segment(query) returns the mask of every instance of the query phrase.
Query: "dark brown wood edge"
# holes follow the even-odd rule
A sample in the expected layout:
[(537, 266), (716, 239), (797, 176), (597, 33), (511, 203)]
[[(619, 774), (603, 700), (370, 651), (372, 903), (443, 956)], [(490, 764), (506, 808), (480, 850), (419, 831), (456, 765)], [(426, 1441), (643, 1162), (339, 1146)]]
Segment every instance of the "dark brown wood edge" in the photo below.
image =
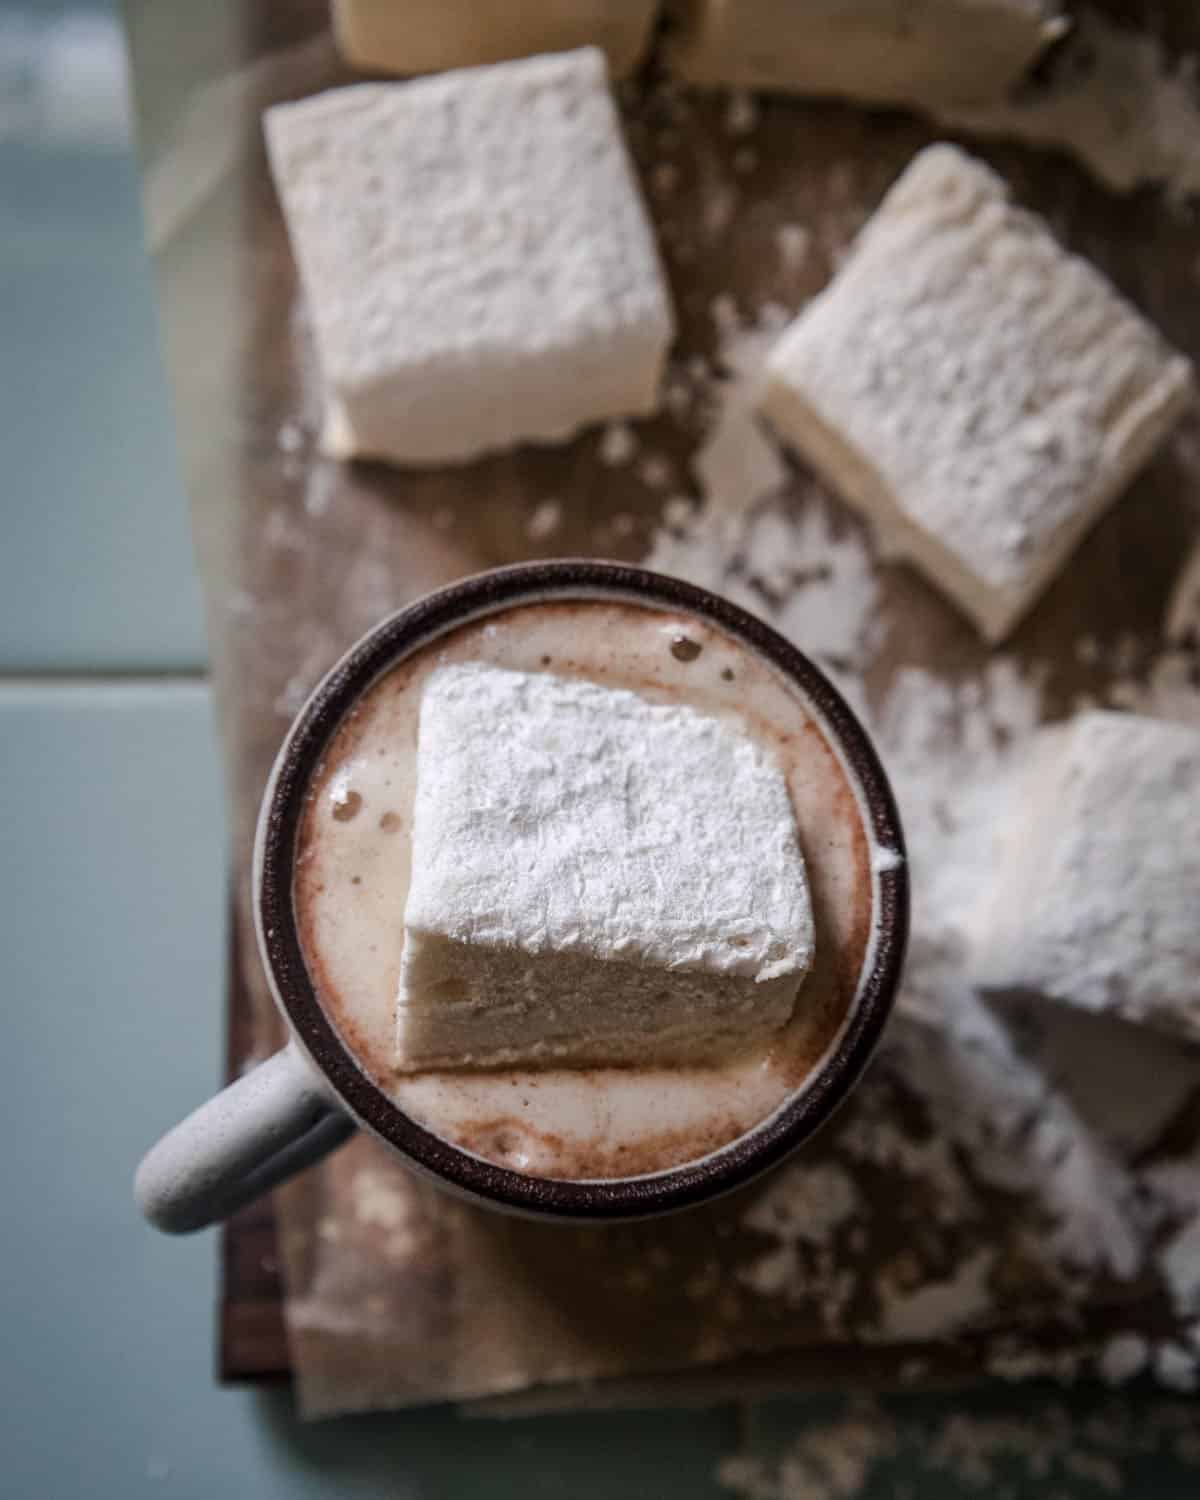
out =
[[(216, 1374), (219, 1384), (274, 1383), (290, 1379), (292, 1372), (283, 1309), (284, 1298), (273, 1200), (268, 1196), (242, 1210), (219, 1228), (219, 1285), (216, 1336)], [(252, 1002), (240, 975), (241, 923), (236, 896), (236, 880), (231, 880), (227, 945), (225, 1082), (232, 1082), (258, 1051)]]

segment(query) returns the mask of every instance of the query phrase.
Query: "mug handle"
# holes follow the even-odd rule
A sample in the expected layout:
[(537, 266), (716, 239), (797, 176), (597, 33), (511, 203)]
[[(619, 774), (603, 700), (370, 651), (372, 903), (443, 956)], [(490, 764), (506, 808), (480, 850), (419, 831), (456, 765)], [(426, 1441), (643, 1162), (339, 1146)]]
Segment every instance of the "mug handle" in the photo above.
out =
[(159, 1140), (142, 1161), (135, 1176), (134, 1195), (146, 1219), (167, 1233), (190, 1233), (224, 1218), (332, 1151), (355, 1131), (355, 1124), (331, 1098), (321, 1078), (292, 1041), (188, 1116)]

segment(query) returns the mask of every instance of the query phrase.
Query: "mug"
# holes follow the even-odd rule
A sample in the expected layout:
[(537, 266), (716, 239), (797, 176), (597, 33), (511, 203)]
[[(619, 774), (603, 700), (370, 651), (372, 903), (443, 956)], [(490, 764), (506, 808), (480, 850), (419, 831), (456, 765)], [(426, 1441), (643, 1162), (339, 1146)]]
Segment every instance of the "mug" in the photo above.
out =
[[(136, 1174), (135, 1195), (148, 1220), (167, 1232), (189, 1232), (220, 1220), (334, 1149), (360, 1127), (376, 1135), (409, 1167), (481, 1205), (549, 1220), (607, 1221), (646, 1217), (687, 1207), (727, 1192), (776, 1164), (824, 1123), (858, 1080), (884, 1028), (899, 981), (908, 928), (908, 878), (899, 816), (885, 775), (864, 729), (826, 676), (790, 643), (748, 612), (698, 587), (641, 569), (612, 563), (567, 560), (497, 568), (441, 589), (384, 620), (355, 645), (315, 688), (282, 745), (265, 790), (255, 842), (252, 883), (258, 947), (273, 996), (291, 1034), (287, 1045), (174, 1127), (146, 1156)], [(858, 791), (860, 814), (874, 844), (901, 857), (876, 862), (872, 873), (874, 931), (846, 1017), (825, 1055), (780, 1107), (746, 1132), (703, 1158), (645, 1175), (610, 1179), (572, 1180), (529, 1175), (495, 1164), (443, 1140), (406, 1115), (362, 1069), (324, 1011), (303, 959), (292, 901), (295, 844), (305, 794), (329, 742), (359, 697), (387, 670), (461, 625), (527, 603), (615, 600), (698, 617), (776, 668), (799, 692)]]

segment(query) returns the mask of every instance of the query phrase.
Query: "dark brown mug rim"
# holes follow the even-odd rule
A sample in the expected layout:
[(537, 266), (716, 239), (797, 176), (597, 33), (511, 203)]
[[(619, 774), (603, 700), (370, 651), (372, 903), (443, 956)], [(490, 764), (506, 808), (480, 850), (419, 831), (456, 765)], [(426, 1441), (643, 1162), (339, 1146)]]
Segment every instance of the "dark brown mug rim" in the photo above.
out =
[[(571, 559), (496, 568), (439, 589), (381, 622), (352, 647), (314, 691), (289, 732), (275, 765), (257, 841), (259, 938), (278, 999), (300, 1041), (354, 1117), (416, 1165), (455, 1189), (509, 1210), (544, 1217), (599, 1220), (639, 1217), (671, 1211), (726, 1193), (774, 1165), (824, 1123), (858, 1081), (884, 1028), (899, 982), (908, 933), (908, 871), (900, 821), (889, 783), (870, 740), (842, 696), (814, 664), (769, 626), (739, 607), (682, 580), (621, 564)], [(829, 726), (858, 787), (876, 844), (901, 856), (877, 876), (876, 934), (869, 972), (861, 978), (848, 1019), (832, 1052), (796, 1095), (765, 1120), (709, 1156), (644, 1177), (573, 1180), (529, 1176), (491, 1163), (445, 1141), (411, 1119), (363, 1071), (321, 1007), (302, 954), (292, 897), (295, 846), (305, 793), (328, 745), (350, 708), (382, 674), (453, 627), (515, 605), (561, 598), (614, 598), (695, 614), (740, 640), (799, 685)]]

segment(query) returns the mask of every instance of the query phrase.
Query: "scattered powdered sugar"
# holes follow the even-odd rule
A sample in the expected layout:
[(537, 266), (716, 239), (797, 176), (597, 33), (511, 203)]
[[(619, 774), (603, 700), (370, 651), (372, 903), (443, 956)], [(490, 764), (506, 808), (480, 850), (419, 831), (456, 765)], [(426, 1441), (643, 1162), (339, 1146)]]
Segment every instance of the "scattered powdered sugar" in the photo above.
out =
[(313, 462), (306, 470), (306, 482), (304, 494), (304, 508), (308, 515), (318, 517), (325, 514), (333, 503), (339, 482), (335, 464), (327, 461)]
[(793, 1244), (785, 1241), (736, 1271), (735, 1276), (744, 1285), (764, 1297), (777, 1297), (785, 1295), (795, 1283), (800, 1271), (799, 1260)]
[(1009, 798), (1018, 745), (1029, 737), (1039, 722), (1042, 698), (1038, 681), (1025, 678), (1012, 658), (997, 656), (989, 661), (983, 674), (954, 683), (912, 666), (899, 669), (872, 725), (902, 810), (913, 880), (913, 934), (910, 944), (906, 989), (910, 1005), (920, 999), (940, 1021), (940, 1009), (953, 1009), (962, 980), (969, 922), (994, 865), (993, 836)]
[(885, 629), (878, 610), (879, 584), (871, 563), (864, 531), (855, 523), (836, 516), (816, 483), (809, 481), (800, 500), (793, 485), (785, 495), (733, 514), (708, 502), (685, 515), (679, 506), (655, 537), (644, 565), (704, 586), (759, 614), (821, 664), (856, 707), (861, 707), (862, 684), (859, 672)]
[(829, 1336), (846, 1336), (845, 1312), (857, 1289), (859, 1278), (852, 1262), (837, 1252), (836, 1243), (840, 1231), (848, 1229), (865, 1208), (860, 1189), (849, 1172), (837, 1163), (795, 1161), (784, 1166), (771, 1180), (765, 1192), (756, 1198), (742, 1221), (744, 1228), (769, 1237), (771, 1246), (735, 1272), (735, 1280), (762, 1297), (775, 1297), (794, 1304), (803, 1301), (815, 1306)]
[(297, 623), (289, 647), (289, 662), (292, 668), (272, 704), (273, 711), (281, 718), (289, 721), (295, 717), (324, 673), (332, 664), (339, 652), (339, 641), (328, 625), (317, 619), (306, 619)]
[(1031, 1059), (1020, 1056), (1002, 1022), (964, 986), (955, 994), (940, 988), (925, 1024), (914, 1027), (902, 1011), (887, 1044), (903, 1080), (926, 1102), (933, 1124), (965, 1153), (977, 1178), (995, 1187), (1027, 1195), (1040, 1204), (1044, 1217), (1044, 1252), (1079, 1272), (1103, 1272), (1128, 1281), (1143, 1267), (1151, 1225), (1144, 1213), (1134, 1178), (1085, 1125), (1064, 1095)]
[(984, 1248), (963, 1259), (946, 1278), (930, 1280), (911, 1290), (896, 1286), (885, 1273), (876, 1284), (883, 1316), (874, 1335), (887, 1342), (913, 1342), (946, 1337), (986, 1316), (995, 1307), (989, 1283), (995, 1259), (994, 1251)]
[[(965, 1161), (976, 1179), (1033, 1200), (1041, 1207), (1043, 1250), (1063, 1277), (1078, 1273), (1080, 1293), (1095, 1273), (1128, 1280), (1143, 1270), (1163, 1204), (1078, 1109), (1072, 1091), (1072, 1068), (1087, 1073), (1103, 1044), (1128, 1066), (1130, 1037), (1122, 1032), (1081, 1052), (1022, 1049), (1006, 1021), (973, 992), (966, 980), (971, 917), (993, 874), (995, 842), (1019, 766), (1044, 715), (1042, 675), (1005, 656), (993, 656), (979, 672), (953, 682), (914, 666), (898, 670), (883, 701), (873, 710), (861, 691), (856, 698), (868, 717), (903, 811), (913, 883), (912, 939), (904, 992), (884, 1048), (884, 1063), (926, 1106), (935, 1134), (924, 1142), (911, 1139), (894, 1120), (863, 1115), (839, 1134), (839, 1148), (855, 1159), (887, 1166), (930, 1184), (938, 1213), (954, 1224), (968, 1209), (972, 1192), (959, 1164)], [(930, 1339), (992, 1322), (999, 1312), (991, 1282), (992, 1258), (985, 1245), (959, 1260), (948, 1272), (914, 1285), (896, 1282), (885, 1266), (874, 1287), (880, 1316), (876, 1327), (855, 1326), (859, 1338)], [(1160, 1097), (1150, 1094), (1150, 1120), (1156, 1134), (1170, 1111), (1196, 1088), (1187, 1058), (1165, 1069)], [(1077, 1356), (1060, 1365), (1017, 1346), (998, 1355), (996, 1374), (1074, 1374)], [(845, 661), (862, 665), (872, 630), (861, 621), (840, 644)], [(791, 1246), (783, 1239), (779, 1253), (763, 1256), (759, 1269), (786, 1289)], [(1184, 1380), (1182, 1357), (1174, 1352), (1155, 1363), (1177, 1385)], [(1140, 1116), (1127, 1123), (1128, 1138), (1143, 1147), (1148, 1129)], [(786, 603), (773, 614), (803, 647)], [(1180, 1279), (1173, 1286), (1178, 1314), (1192, 1308)], [(1190, 1212), (1200, 1201), (1200, 1183), (1188, 1183), (1186, 1196)], [(775, 535), (769, 552), (777, 557), (781, 540)]]
[[(736, 1276), (756, 1293), (794, 1302), (821, 1289), (829, 1332), (840, 1330), (856, 1276), (833, 1264), (842, 1224), (815, 1211), (831, 1180), (848, 1184), (844, 1202), (854, 1203), (856, 1162), (926, 1184), (933, 1218), (950, 1226), (972, 1223), (978, 1214), (977, 1184), (1022, 1195), (1042, 1225), (1024, 1251), (1059, 1282), (1065, 1307), (1099, 1276), (1128, 1281), (1145, 1269), (1165, 1200), (1130, 1164), (1196, 1087), (1198, 1076), (1185, 1060), (1150, 1058), (1147, 1069), (1129, 1068), (1128, 1035), (1093, 1035), (1084, 1046), (1070, 1045), (1054, 1027), (1021, 1029), (981, 1000), (968, 982), (972, 919), (994, 876), (998, 840), (1024, 758), (1045, 718), (1048, 668), (996, 653), (952, 679), (913, 664), (894, 669), (882, 699), (867, 691), (868, 675), (889, 635), (878, 565), (867, 536), (802, 468), (790, 466), (754, 413), (763, 362), (787, 315), (771, 306), (745, 321), (732, 297), (718, 295), (709, 307), (719, 342), (713, 370), (691, 372), (711, 411), (708, 430), (693, 465), (700, 495), (671, 497), (645, 562), (715, 590), (757, 612), (824, 666), (868, 724), (893, 782), (905, 827), (914, 897), (906, 984), (880, 1062), (926, 1109), (933, 1135), (916, 1137), (860, 1090), (849, 1120), (834, 1131), (843, 1165), (809, 1161), (787, 1171), (745, 1221), (771, 1240)], [(977, 1243), (945, 1268), (883, 1266), (870, 1289), (877, 1315), (853, 1322), (855, 1337), (882, 1340), (934, 1338), (994, 1324), (1001, 1313), (991, 1246)], [(1106, 658), (1094, 639), (1078, 651), (1110, 674), (1108, 694), (1160, 713), (1173, 693), (1173, 716), (1200, 712), (1189, 648), (1179, 643), (1148, 663), (1136, 641)], [(997, 1346), (987, 1361), (999, 1375), (1073, 1378), (1081, 1357), (1070, 1350), (1050, 1356), (1019, 1342)], [(1129, 1108), (1097, 1111), (1096, 1077), (1119, 1088), (1125, 1066)], [(1200, 1184), (1173, 1212), (1177, 1230), (1200, 1205)], [(897, 853), (880, 849), (876, 867), (891, 868)], [(869, 1232), (870, 1208), (857, 1188), (858, 1209)], [(1171, 1357), (1155, 1362), (1180, 1382)], [(1177, 1282), (1178, 1311), (1190, 1305)], [(1145, 1089), (1148, 1071), (1162, 1086)]]
[(812, 243), (811, 232), (803, 225), (788, 223), (779, 227), (776, 232), (776, 243), (780, 259), (785, 269), (793, 274), (801, 270), (807, 261)]
[(1166, 1205), (1179, 1215), (1187, 1215), (1200, 1207), (1200, 1154), (1180, 1159), (1171, 1159), (1153, 1164), (1143, 1170), (1142, 1177)]
[(526, 532), (531, 540), (542, 540), (553, 534), (559, 527), (562, 517), (562, 506), (559, 501), (551, 499), (539, 503), (530, 515), (526, 523)]
[(1196, 648), (1168, 646), (1152, 660), (1143, 676), (1130, 674), (1116, 678), (1109, 687), (1107, 698), (1111, 706), (1200, 728), (1200, 686)]
[(1031, 1057), (1022, 1055), (1001, 1018), (967, 984), (970, 921), (994, 869), (995, 836), (1004, 819), (1016, 766), (1041, 718), (1041, 685), (1007, 657), (992, 657), (981, 676), (953, 684), (916, 668), (901, 669), (877, 717), (875, 729), (904, 817), (913, 887), (912, 939), (899, 1016), (888, 1042), (904, 1080), (923, 1098), (937, 1127), (966, 1152), (977, 1175), (996, 1186), (1037, 1196), (1046, 1211), (1048, 1243), (1067, 1263), (1128, 1278), (1136, 1273), (1144, 1256), (1146, 1227), (1135, 1207), (1136, 1187), (1128, 1173), (1080, 1119), (1070, 1101)]
[(681, 418), (690, 410), (692, 403), (692, 393), (688, 385), (680, 380), (669, 380), (664, 388), (663, 398), (666, 408), (677, 418)]
[(1126, 1332), (1112, 1336), (1103, 1348), (1098, 1363), (1098, 1373), (1107, 1385), (1116, 1386), (1126, 1383), (1143, 1371), (1150, 1357), (1150, 1345), (1143, 1335), (1133, 1332)]
[(856, 699), (855, 667), (863, 666), (883, 633), (878, 611), (879, 586), (864, 529), (857, 522), (838, 519), (816, 480), (793, 473), (754, 411), (768, 351), (786, 322), (785, 310), (767, 305), (753, 323), (744, 324), (731, 297), (717, 297), (711, 311), (720, 333), (717, 374), (708, 381), (713, 417), (693, 464), (700, 491), (698, 504), (678, 495), (669, 501), (645, 562), (648, 567), (679, 576), (720, 592), (760, 614), (828, 668)]
[(1187, 1393), (1195, 1391), (1200, 1383), (1195, 1352), (1178, 1343), (1168, 1341), (1159, 1346), (1154, 1357), (1154, 1373), (1159, 1383), (1169, 1389)]
[(730, 95), (725, 120), (725, 129), (730, 136), (743, 136), (752, 132), (758, 121), (758, 106), (753, 94), (745, 90), (733, 90)]
[(611, 423), (605, 428), (600, 441), (599, 454), (602, 462), (613, 467), (624, 466), (631, 462), (637, 451), (638, 441), (633, 431), (625, 422)]
[(729, 521), (735, 520), (748, 506), (782, 488), (787, 479), (787, 470), (774, 446), (768, 441), (747, 400), (735, 389), (725, 396), (718, 419), (696, 456), (693, 466), (712, 511)]
[[(765, 356), (796, 310), (767, 305), (752, 310), (720, 291), (708, 303), (716, 346), (710, 360), (694, 354), (672, 376), (676, 406), (707, 418), (690, 468), (696, 491), (669, 496), (644, 562), (707, 587), (758, 613), (824, 667), (870, 730), (893, 783), (905, 827), (913, 900), (908, 968), (902, 996), (871, 1081), (831, 1130), (828, 1149), (791, 1165), (746, 1212), (743, 1229), (765, 1236), (760, 1249), (733, 1274), (759, 1296), (818, 1308), (829, 1334), (864, 1340), (930, 1339), (1003, 1327), (1013, 1255), (1049, 1286), (1068, 1320), (1099, 1287), (1132, 1280), (1153, 1266), (1179, 1317), (1195, 1320), (1179, 1247), (1172, 1276), (1157, 1247), (1182, 1244), (1200, 1208), (1200, 1182), (1152, 1181), (1142, 1161), (1200, 1078), (1175, 1044), (1103, 1028), (1081, 1039), (1059, 1026), (1032, 1026), (983, 1002), (968, 982), (973, 921), (994, 876), (1000, 831), (1037, 729), (1064, 711), (1062, 695), (1049, 696), (1054, 667), (1017, 655), (960, 655), (953, 675), (912, 663), (895, 614), (896, 588), (871, 537), (804, 467), (786, 455), (756, 415)], [(1180, 625), (1161, 650), (1134, 636), (1118, 648), (1090, 636), (1077, 644), (1092, 701), (1183, 719), (1200, 716), (1194, 638)], [(810, 222), (780, 224), (774, 232), (780, 271), (795, 277), (817, 246), (835, 262), (862, 219), (854, 160), (831, 166), (826, 208)], [(912, 1191), (953, 1248), (941, 1256), (909, 1253), (883, 1263), (867, 1252), (878, 1226), (893, 1215), (875, 1200), (880, 1172)], [(1084, 1347), (1047, 1350), (1010, 1331), (994, 1334), (983, 1353), (986, 1367), (1006, 1379), (1073, 1379), (1090, 1357)], [(1182, 1338), (1153, 1344), (1132, 1329), (1114, 1334), (1095, 1357), (1105, 1379), (1117, 1384), (1148, 1363), (1181, 1386), (1197, 1357)], [(777, 1494), (844, 1494), (809, 1450)], [(1002, 1242), (986, 1196), (997, 1191), (1018, 1195), (1019, 1239)], [(748, 170), (755, 116), (735, 94), (725, 123)], [(708, 216), (714, 232), (737, 204), (714, 193)], [(928, 1128), (915, 1130), (901, 1099), (921, 1106)], [(879, 849), (872, 860), (879, 871), (894, 867), (897, 851)], [(1052, 442), (1054, 433), (1030, 429), (1030, 443)], [(845, 1453), (845, 1432), (827, 1451)]]
[(822, 1163), (809, 1168), (793, 1163), (775, 1175), (766, 1191), (757, 1198), (743, 1221), (746, 1226), (773, 1234), (785, 1241), (807, 1240), (821, 1243), (854, 1216), (860, 1205), (859, 1191), (850, 1175), (834, 1163)]
[(890, 1175), (927, 1184), (930, 1189), (932, 1221), (940, 1226), (963, 1222), (971, 1212), (972, 1194), (955, 1146), (946, 1136), (934, 1134), (919, 1138), (900, 1127), (888, 1106), (890, 1100), (865, 1093), (856, 1100), (853, 1119), (838, 1130), (838, 1145), (852, 1161), (888, 1170)]
[(388, 1230), (397, 1229), (407, 1221), (412, 1212), (408, 1197), (398, 1190), (386, 1175), (369, 1169), (363, 1169), (356, 1174), (351, 1185), (354, 1215), (357, 1221), (364, 1226), (372, 1225)]
[(719, 334), (726, 338), (740, 328), (740, 322), (736, 298), (730, 292), (721, 292), (712, 298), (710, 305), (710, 315)]
[(663, 520), (665, 525), (673, 530), (678, 531), (685, 527), (691, 519), (696, 508), (695, 502), (687, 497), (680, 495), (674, 495), (668, 499), (663, 509)]
[(1181, 1314), (1193, 1316), (1200, 1315), (1200, 1216), (1193, 1215), (1184, 1227), (1173, 1236), (1160, 1253), (1160, 1264), (1175, 1310)]

